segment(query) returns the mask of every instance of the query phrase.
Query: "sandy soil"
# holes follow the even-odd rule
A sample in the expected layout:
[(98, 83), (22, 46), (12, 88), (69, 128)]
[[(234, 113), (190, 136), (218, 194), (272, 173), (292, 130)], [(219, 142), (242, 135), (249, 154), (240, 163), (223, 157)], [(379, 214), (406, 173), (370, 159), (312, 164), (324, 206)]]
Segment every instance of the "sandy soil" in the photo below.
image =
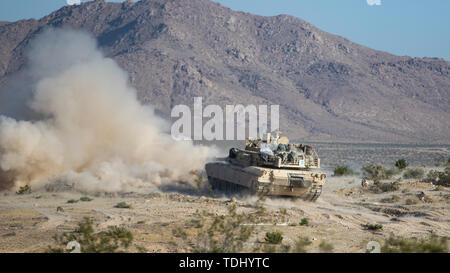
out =
[[(269, 221), (256, 227), (256, 234), (249, 242), (262, 242), (266, 231), (278, 231), (283, 233), (285, 245), (292, 243), (300, 236), (308, 237), (313, 243), (306, 248), (310, 253), (319, 251), (318, 245), (323, 241), (333, 244), (335, 252), (365, 252), (368, 240), (382, 242), (391, 234), (399, 235), (410, 238), (422, 238), (432, 234), (450, 237), (450, 188), (437, 188), (431, 184), (408, 180), (402, 181), (399, 191), (384, 193), (374, 193), (361, 187), (359, 178), (329, 178), (320, 198), (314, 203), (282, 198), (267, 198), (264, 203)], [(199, 211), (205, 211), (220, 215), (227, 213), (227, 207), (230, 203), (230, 196), (215, 197), (191, 193), (168, 192), (138, 193), (131, 193), (112, 196), (92, 195), (93, 200), (88, 202), (66, 203), (71, 199), (79, 199), (83, 194), (72, 192), (48, 192), (43, 190), (27, 194), (3, 193), (0, 197), (0, 252), (44, 252), (49, 245), (54, 245), (53, 235), (73, 231), (84, 217), (93, 217), (97, 231), (112, 226), (121, 226), (130, 229), (135, 237), (135, 245), (128, 250), (136, 252), (136, 246), (145, 247), (148, 252), (185, 252), (190, 250), (191, 245), (184, 239), (174, 236), (173, 229), (179, 227), (185, 229), (189, 238), (197, 231), (185, 224), (195, 218)], [(249, 213), (255, 210), (256, 197), (237, 197), (235, 203), (240, 211)], [(383, 229), (375, 232), (367, 230), (362, 226), (368, 223), (378, 223), (383, 225)], [(132, 205), (132, 209), (122, 209), (113, 207), (122, 200)], [(425, 198), (412, 205), (407, 199), (416, 199), (420, 192), (425, 192)], [(309, 226), (297, 225), (302, 218), (309, 218)], [(247, 247), (251, 249), (253, 243), (249, 243)], [(56, 211), (59, 206), (64, 211)]]

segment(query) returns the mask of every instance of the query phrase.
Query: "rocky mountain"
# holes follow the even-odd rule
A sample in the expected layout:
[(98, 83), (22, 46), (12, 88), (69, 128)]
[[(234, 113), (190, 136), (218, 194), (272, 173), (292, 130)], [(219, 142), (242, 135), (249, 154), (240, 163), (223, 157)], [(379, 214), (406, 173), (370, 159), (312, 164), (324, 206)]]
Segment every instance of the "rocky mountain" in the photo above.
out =
[(333, 141), (450, 143), (450, 63), (442, 59), (401, 57), (378, 51), (356, 44), (344, 38), (327, 33), (300, 19), (285, 15), (266, 17), (234, 11), (208, 0), (142, 0), (138, 2), (108, 3), (102, 0), (97, 0), (77, 6), (67, 6), (39, 20), (25, 20), (9, 23), (0, 23), (0, 86), (5, 87), (26, 61), (24, 52), (31, 39), (48, 27), (70, 26), (76, 29), (84, 29), (97, 37), (100, 46), (106, 55), (116, 60), (130, 74), (130, 82), (138, 91), (138, 97), (142, 102), (153, 104), (161, 115), (168, 117), (173, 106), (180, 103), (192, 105), (194, 96), (202, 96), (205, 104), (280, 104), (280, 118), (281, 130), (296, 139), (312, 141)]

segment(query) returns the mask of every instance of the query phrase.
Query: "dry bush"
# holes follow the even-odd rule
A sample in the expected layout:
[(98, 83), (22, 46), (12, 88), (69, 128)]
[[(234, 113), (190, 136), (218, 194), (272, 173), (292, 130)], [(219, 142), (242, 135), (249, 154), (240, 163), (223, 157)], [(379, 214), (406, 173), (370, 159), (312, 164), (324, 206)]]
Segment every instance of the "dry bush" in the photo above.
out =
[(67, 251), (65, 247), (69, 242), (74, 241), (78, 242), (81, 247), (81, 252), (86, 253), (105, 253), (124, 252), (131, 244), (133, 240), (133, 234), (127, 229), (114, 226), (109, 227), (107, 231), (95, 232), (93, 225), (93, 221), (89, 218), (85, 217), (83, 221), (78, 224), (78, 228), (72, 233), (65, 233), (61, 236), (55, 236), (54, 238), (59, 247), (49, 247), (47, 252), (56, 253), (63, 253)]
[(404, 175), (403, 173), (403, 178), (406, 179), (420, 179), (424, 177), (425, 173), (423, 169), (421, 168), (413, 168), (405, 170)]
[(419, 240), (413, 239), (408, 239), (400, 237), (392, 236), (385, 241), (381, 249), (382, 253), (448, 253), (449, 251), (447, 239), (446, 237), (440, 237), (433, 235), (428, 238)]

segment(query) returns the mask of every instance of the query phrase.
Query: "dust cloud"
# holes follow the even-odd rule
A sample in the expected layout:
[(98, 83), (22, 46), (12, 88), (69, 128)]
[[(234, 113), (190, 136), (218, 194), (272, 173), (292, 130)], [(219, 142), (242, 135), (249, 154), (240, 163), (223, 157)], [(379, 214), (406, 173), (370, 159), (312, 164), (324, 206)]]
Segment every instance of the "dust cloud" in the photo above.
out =
[(205, 162), (215, 154), (215, 149), (194, 145), (188, 141), (174, 141), (168, 133), (170, 124), (156, 115), (150, 106), (144, 106), (136, 99), (136, 91), (128, 84), (128, 75), (111, 58), (106, 58), (98, 48), (95, 40), (88, 33), (67, 29), (49, 29), (35, 39), (28, 51), (26, 74), (36, 81), (32, 84), (31, 99), (20, 109), (14, 109), (15, 113), (32, 111), (32, 118), (22, 119), (0, 115), (0, 189), (29, 185), (33, 188), (51, 184), (63, 184), (79, 190), (94, 191), (117, 192), (178, 181), (188, 181), (192, 176), (192, 170), (202, 169)]

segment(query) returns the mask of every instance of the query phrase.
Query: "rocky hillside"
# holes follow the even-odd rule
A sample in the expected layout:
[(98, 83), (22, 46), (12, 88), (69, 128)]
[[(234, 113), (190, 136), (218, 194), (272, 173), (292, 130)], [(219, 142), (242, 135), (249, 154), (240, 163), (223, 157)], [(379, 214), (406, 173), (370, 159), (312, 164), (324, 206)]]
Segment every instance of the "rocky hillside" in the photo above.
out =
[(172, 106), (181, 103), (192, 105), (194, 96), (203, 96), (205, 104), (280, 104), (281, 130), (289, 134), (292, 138), (313, 141), (348, 141), (450, 143), (450, 63), (440, 59), (401, 57), (363, 47), (344, 38), (327, 33), (300, 19), (285, 15), (266, 17), (233, 11), (209, 0), (142, 0), (138, 2), (111, 3), (99, 0), (76, 6), (67, 6), (39, 20), (26, 20), (0, 24), (0, 86), (5, 86), (26, 62), (24, 52), (31, 39), (47, 27), (69, 26), (88, 31), (96, 37), (105, 54), (113, 58), (129, 73), (131, 83), (138, 91), (139, 100), (154, 105), (160, 114), (169, 118)]

